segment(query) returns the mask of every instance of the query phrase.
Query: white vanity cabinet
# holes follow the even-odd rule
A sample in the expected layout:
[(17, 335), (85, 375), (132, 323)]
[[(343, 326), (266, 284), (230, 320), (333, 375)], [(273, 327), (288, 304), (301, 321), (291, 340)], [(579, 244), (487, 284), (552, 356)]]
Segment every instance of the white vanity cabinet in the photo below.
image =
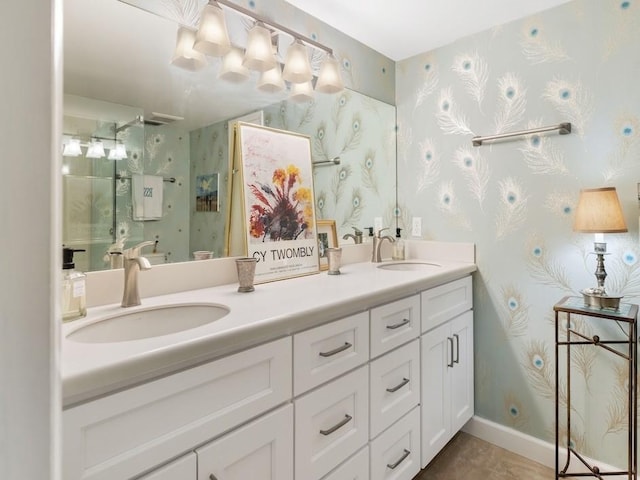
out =
[(63, 479), (68, 480), (107, 480), (132, 478), (200, 445), (273, 408), (290, 400), (292, 395), (291, 337), (281, 339), (199, 366), (68, 409), (63, 412)]
[(467, 277), (435, 288), (422, 293), (423, 326), (427, 330), (421, 337), (422, 420), (422, 448), (421, 463), (424, 468), (473, 415), (474, 409), (473, 320), (471, 293), (471, 278)]

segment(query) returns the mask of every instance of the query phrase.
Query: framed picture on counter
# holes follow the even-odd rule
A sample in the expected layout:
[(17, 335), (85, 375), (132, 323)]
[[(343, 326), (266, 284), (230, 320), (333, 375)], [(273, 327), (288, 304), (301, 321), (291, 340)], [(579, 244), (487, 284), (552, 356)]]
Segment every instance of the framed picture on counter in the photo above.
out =
[(318, 252), (320, 260), (320, 270), (328, 270), (328, 261), (326, 253), (326, 248), (334, 248), (338, 246), (336, 226), (335, 220), (319, 220), (316, 222), (317, 228), (318, 248)]

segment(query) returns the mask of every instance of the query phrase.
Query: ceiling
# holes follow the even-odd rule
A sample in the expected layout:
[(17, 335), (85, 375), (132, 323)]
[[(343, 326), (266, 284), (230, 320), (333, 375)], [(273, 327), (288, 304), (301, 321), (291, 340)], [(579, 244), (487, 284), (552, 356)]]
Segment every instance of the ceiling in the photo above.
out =
[(286, 0), (287, 2), (304, 11), (395, 61), (399, 61), (450, 43), (462, 37), (483, 31), (502, 24), (566, 3), (571, 0), (321, 0)]

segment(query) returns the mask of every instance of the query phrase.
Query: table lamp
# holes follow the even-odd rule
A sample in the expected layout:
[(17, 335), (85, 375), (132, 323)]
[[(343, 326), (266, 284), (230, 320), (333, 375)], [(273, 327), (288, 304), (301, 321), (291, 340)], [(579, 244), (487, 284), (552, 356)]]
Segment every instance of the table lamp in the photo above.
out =
[(574, 232), (595, 233), (594, 252), (597, 257), (597, 265), (595, 274), (597, 281), (597, 287), (589, 288), (582, 290), (585, 306), (603, 309), (618, 309), (621, 296), (607, 295), (604, 284), (607, 275), (604, 265), (604, 255), (608, 252), (603, 238), (605, 233), (622, 233), (628, 231), (615, 187), (603, 187), (605, 188), (587, 189), (581, 190), (573, 227)]

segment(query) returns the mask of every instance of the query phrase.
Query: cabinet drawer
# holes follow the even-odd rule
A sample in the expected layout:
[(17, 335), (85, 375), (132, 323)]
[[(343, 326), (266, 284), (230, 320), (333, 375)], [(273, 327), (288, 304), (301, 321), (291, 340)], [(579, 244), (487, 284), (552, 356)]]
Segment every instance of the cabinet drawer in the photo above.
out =
[(141, 477), (139, 477), (135, 480), (173, 480), (196, 479), (197, 471), (197, 459), (195, 453), (191, 452), (182, 457)]
[(376, 357), (419, 336), (420, 332), (420, 295), (416, 295), (386, 304), (372, 309), (370, 313), (371, 347), (371, 358)]
[(370, 438), (375, 437), (414, 407), (420, 403), (420, 359), (419, 340), (416, 339), (410, 343), (373, 361), (370, 366)]
[(197, 450), (198, 460), (198, 480), (222, 479), (242, 479), (259, 478), (263, 480), (293, 480), (293, 406), (289, 404), (246, 425)]
[(295, 458), (295, 478), (309, 480), (319, 479), (367, 443), (369, 418), (368, 405), (368, 366), (364, 366), (316, 390), (301, 397), (295, 401), (295, 437), (296, 441)]
[(472, 279), (470, 275), (466, 277), (431, 289), (421, 293), (422, 329), (422, 333), (430, 330), (464, 312), (472, 308)]
[(370, 480), (409, 480), (419, 473), (420, 467), (420, 418), (419, 407), (415, 407), (411, 412), (397, 422), (371, 443), (370, 450)]
[(369, 448), (366, 446), (343, 464), (324, 478), (322, 480), (369, 480)]
[(65, 480), (129, 478), (219, 435), (271, 408), (288, 400), (291, 396), (292, 369), (291, 364), (291, 341), (289, 337), (263, 345), (70, 409), (63, 412), (63, 476)]
[(333, 378), (367, 362), (369, 358), (369, 335), (368, 312), (358, 314), (294, 335), (294, 394), (298, 395)]

